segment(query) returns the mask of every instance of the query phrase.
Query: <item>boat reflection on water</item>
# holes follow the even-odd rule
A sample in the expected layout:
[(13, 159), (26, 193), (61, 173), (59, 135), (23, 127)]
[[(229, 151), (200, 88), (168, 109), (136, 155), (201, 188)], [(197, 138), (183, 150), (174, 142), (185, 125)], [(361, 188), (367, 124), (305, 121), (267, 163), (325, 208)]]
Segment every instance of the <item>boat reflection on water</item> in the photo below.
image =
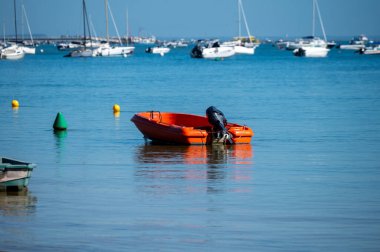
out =
[(155, 145), (150, 144), (139, 147), (136, 151), (136, 161), (139, 165), (135, 175), (138, 180), (142, 182), (144, 189), (153, 189), (156, 193), (160, 191), (168, 192), (174, 192), (180, 189), (196, 191), (207, 189), (207, 192), (218, 192), (230, 187), (237, 191), (244, 191), (243, 185), (251, 182), (253, 169), (253, 153), (252, 146), (248, 144), (234, 145), (195, 145), (185, 146), (163, 145)]
[(27, 189), (19, 191), (0, 191), (0, 216), (26, 216), (34, 214), (36, 209), (37, 198), (30, 193)]

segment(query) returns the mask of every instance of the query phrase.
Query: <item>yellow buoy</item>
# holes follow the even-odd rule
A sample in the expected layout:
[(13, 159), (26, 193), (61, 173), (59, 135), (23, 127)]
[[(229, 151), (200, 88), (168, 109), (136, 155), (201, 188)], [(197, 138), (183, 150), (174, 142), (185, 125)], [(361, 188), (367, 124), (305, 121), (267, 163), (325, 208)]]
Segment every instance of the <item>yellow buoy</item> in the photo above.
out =
[(19, 102), (16, 100), (12, 100), (12, 107), (14, 108), (18, 108), (19, 106)]
[(117, 104), (116, 103), (113, 107), (114, 114), (115, 113), (120, 112), (120, 106)]

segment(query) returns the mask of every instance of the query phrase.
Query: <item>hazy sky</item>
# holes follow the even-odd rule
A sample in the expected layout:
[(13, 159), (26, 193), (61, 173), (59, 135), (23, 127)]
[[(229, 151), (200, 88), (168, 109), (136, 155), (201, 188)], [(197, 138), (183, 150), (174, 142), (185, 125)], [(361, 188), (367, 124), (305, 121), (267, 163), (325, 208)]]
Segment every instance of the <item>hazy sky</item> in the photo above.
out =
[[(238, 35), (238, 19), (237, 0), (109, 0), (120, 34), (126, 34), (126, 13), (128, 8), (130, 33), (137, 36), (139, 32), (145, 35), (155, 35), (159, 38), (168, 37), (189, 37), (193, 38), (210, 37), (229, 37)], [(246, 15), (251, 33), (260, 38), (272, 36), (303, 36), (312, 34), (312, 0), (243, 0)], [(380, 35), (380, 0), (318, 0), (327, 36), (352, 36), (362, 34), (372, 37)], [(22, 26), (21, 11), (21, 3), (25, 6), (32, 32), (36, 34), (44, 34), (52, 36), (82, 34), (82, 0), (16, 0), (18, 16), (18, 31), (27, 33), (26, 25)], [(86, 0), (88, 11), (98, 35), (105, 36), (105, 25), (104, 0)], [(13, 7), (13, 0), (0, 0), (0, 19), (5, 29), (7, 34), (14, 34)], [(110, 30), (111, 36), (116, 34), (111, 22)], [(319, 25), (317, 31), (321, 35)]]

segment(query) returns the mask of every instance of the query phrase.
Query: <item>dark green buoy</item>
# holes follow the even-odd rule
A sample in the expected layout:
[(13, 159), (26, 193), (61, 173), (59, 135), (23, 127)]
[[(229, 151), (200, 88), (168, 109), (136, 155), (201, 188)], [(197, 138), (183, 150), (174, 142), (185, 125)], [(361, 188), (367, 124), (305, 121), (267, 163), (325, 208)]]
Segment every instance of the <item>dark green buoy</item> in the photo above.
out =
[(54, 130), (60, 130), (58, 131), (66, 130), (67, 128), (67, 123), (64, 117), (61, 112), (58, 112), (53, 125)]

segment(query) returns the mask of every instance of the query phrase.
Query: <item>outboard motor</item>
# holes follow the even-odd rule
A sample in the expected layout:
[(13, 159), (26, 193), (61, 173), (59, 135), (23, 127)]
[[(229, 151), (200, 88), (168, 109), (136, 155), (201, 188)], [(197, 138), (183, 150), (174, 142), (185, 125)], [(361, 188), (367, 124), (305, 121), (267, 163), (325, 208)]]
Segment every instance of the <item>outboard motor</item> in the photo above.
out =
[(223, 113), (219, 110), (213, 106), (210, 106), (206, 111), (206, 115), (210, 124), (213, 126), (214, 132), (214, 136), (217, 140), (221, 140), (221, 138), (223, 143), (227, 140), (231, 141), (230, 135), (225, 127), (227, 125), (227, 121)]
[(202, 52), (202, 48), (200, 44), (196, 44), (198, 45), (195, 45), (191, 52), (191, 54), (190, 54), (192, 58), (203, 58)]

